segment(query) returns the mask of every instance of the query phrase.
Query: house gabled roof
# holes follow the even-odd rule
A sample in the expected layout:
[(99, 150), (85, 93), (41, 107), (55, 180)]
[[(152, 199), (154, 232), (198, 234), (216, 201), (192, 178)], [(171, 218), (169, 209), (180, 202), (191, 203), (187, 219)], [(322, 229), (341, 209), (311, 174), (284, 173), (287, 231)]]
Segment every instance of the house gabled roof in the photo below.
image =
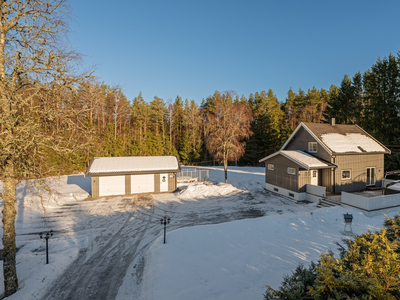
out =
[(259, 161), (259, 162), (263, 162), (277, 155), (281, 155), (292, 161), (301, 167), (307, 170), (314, 169), (320, 169), (337, 167), (337, 165), (324, 161), (309, 154), (299, 150), (281, 150), (277, 152), (260, 160)]
[(282, 147), (281, 150), (284, 150), (285, 148), (301, 128), (307, 131), (315, 140), (321, 146), (331, 155), (337, 154), (354, 153), (381, 153), (390, 154), (390, 150), (357, 125), (345, 125), (337, 124), (333, 126), (329, 124), (313, 123), (305, 123), (301, 122), (289, 138)]
[(131, 157), (96, 157), (92, 159), (86, 172), (85, 176), (106, 176), (130, 174), (161, 173), (162, 172), (180, 172), (180, 165), (177, 157), (173, 156), (133, 156)]

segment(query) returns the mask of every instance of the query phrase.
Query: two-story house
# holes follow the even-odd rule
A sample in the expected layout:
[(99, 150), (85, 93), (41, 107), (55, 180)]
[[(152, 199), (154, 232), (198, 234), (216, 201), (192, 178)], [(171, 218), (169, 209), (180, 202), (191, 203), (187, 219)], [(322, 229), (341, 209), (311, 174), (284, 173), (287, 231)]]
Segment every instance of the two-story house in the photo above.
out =
[(379, 142), (357, 125), (338, 125), (333, 118), (329, 124), (300, 123), (286, 142), (279, 151), (260, 160), (265, 163), (266, 171), (266, 185), (267, 189), (298, 200), (306, 200), (306, 184), (325, 187), (327, 193), (339, 193), (343, 191), (352, 191), (363, 190), (370, 186), (380, 186), (384, 175), (384, 154), (390, 154), (390, 150)]

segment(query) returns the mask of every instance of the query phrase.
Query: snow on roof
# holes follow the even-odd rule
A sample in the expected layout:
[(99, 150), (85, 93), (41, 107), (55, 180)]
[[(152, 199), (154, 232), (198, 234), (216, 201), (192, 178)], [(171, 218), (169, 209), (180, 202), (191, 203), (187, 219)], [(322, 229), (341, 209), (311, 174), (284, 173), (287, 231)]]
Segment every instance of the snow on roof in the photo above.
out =
[(130, 157), (107, 157), (93, 158), (93, 159), (86, 173), (89, 176), (99, 174), (108, 174), (113, 173), (117, 174), (128, 173), (142, 172), (161, 171), (180, 171), (179, 162), (175, 156), (134, 156)]
[(371, 138), (365, 135), (357, 133), (349, 133), (345, 134), (333, 133), (329, 133), (327, 134), (322, 134), (321, 137), (322, 142), (334, 152), (339, 153), (356, 152), (360, 153), (365, 152), (387, 152), (381, 145)]
[(330, 167), (330, 165), (324, 162), (313, 156), (302, 151), (296, 150), (283, 150), (279, 152), (288, 158), (294, 160), (299, 163), (307, 167), (308, 168), (313, 168)]

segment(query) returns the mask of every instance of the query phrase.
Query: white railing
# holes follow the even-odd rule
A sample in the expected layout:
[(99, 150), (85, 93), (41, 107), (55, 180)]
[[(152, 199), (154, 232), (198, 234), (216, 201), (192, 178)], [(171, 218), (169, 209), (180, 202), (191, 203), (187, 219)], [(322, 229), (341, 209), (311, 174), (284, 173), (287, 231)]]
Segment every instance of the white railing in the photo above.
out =
[(345, 192), (342, 192), (341, 196), (341, 200), (343, 204), (347, 204), (353, 206), (369, 211), (381, 209), (391, 208), (393, 207), (400, 206), (400, 194), (386, 195), (374, 197), (366, 197), (358, 195)]
[(318, 202), (321, 197), (325, 197), (326, 195), (326, 188), (322, 186), (317, 186), (309, 184), (306, 184), (306, 199), (309, 201), (314, 202)]
[(209, 170), (207, 170), (196, 168), (186, 167), (182, 167), (181, 172), (177, 173), (177, 181), (182, 183), (183, 182), (201, 182), (208, 181), (209, 177)]

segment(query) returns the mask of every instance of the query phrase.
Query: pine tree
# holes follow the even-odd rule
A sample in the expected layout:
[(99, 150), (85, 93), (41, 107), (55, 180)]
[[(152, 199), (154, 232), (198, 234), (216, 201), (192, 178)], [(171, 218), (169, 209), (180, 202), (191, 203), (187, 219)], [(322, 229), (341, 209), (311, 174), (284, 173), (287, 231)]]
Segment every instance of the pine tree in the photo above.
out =
[(249, 104), (251, 105), (253, 114), (253, 120), (251, 124), (251, 129), (253, 134), (246, 142), (246, 152), (240, 162), (240, 164), (252, 165), (257, 163), (259, 159), (276, 151), (282, 146), (283, 140), (282, 132), (284, 124), (284, 113), (282, 110), (277, 98), (271, 88), (267, 92), (263, 91), (260, 93), (256, 92), (253, 97), (252, 93), (249, 97)]

